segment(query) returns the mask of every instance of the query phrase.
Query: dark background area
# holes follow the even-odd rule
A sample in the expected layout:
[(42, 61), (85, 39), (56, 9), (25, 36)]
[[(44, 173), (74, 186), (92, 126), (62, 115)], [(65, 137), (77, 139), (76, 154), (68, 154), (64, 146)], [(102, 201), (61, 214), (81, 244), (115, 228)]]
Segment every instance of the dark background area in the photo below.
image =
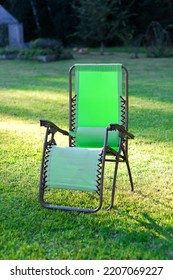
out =
[(114, 0), (57, 0), (0, 0), (0, 4), (22, 23), (24, 27), (24, 39), (26, 43), (37, 38), (52, 38), (61, 40), (64, 46), (69, 46), (84, 45), (88, 47), (94, 46), (99, 46), (102, 40), (106, 46), (121, 46), (133, 40), (146, 32), (148, 27), (153, 21), (157, 21), (164, 28), (169, 31), (171, 39), (172, 41), (173, 21), (173, 1), (171, 0)]

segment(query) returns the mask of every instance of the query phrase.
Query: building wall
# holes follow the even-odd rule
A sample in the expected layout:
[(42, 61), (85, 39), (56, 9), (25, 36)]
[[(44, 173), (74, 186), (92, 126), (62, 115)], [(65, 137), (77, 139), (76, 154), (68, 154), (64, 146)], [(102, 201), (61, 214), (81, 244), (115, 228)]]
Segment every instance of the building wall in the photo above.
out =
[(23, 40), (24, 42), (23, 35), (23, 25), (21, 24), (10, 24), (8, 25), (9, 39), (9, 46), (13, 48), (15, 48), (22, 47), (23, 45)]
[(8, 34), (8, 26), (5, 24), (0, 24), (0, 47), (4, 47), (8, 45), (9, 41)]

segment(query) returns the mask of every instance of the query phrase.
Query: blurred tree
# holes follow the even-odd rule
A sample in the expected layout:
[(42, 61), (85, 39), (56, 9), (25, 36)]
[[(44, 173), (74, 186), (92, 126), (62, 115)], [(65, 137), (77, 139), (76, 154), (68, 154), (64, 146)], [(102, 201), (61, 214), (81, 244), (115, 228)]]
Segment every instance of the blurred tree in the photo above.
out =
[(36, 0), (29, 0), (30, 2), (30, 3), (32, 10), (33, 15), (36, 27), (38, 31), (39, 34), (41, 31), (40, 21), (39, 18), (38, 14), (39, 12), (37, 6)]
[(132, 18), (134, 26), (136, 27), (136, 34), (144, 34), (147, 28), (152, 21), (156, 21), (158, 22), (164, 27), (168, 26), (169, 24), (173, 24), (173, 1), (171, 0), (144, 0), (140, 1), (136, 1), (135, 5), (132, 7), (131, 12), (135, 13), (133, 18)]
[[(88, 45), (89, 44), (100, 43), (101, 55), (104, 51), (104, 45), (109, 41), (116, 39), (125, 39), (128, 33), (129, 35), (128, 19), (131, 15), (129, 12), (129, 5), (123, 6), (122, 4), (122, 0), (104, 0), (106, 1), (98, 0), (76, 0), (74, 2), (73, 9), (75, 9), (78, 19), (78, 24), (76, 28), (76, 35), (81, 38), (84, 43)], [(131, 4), (135, 2), (136, 1), (131, 1)]]

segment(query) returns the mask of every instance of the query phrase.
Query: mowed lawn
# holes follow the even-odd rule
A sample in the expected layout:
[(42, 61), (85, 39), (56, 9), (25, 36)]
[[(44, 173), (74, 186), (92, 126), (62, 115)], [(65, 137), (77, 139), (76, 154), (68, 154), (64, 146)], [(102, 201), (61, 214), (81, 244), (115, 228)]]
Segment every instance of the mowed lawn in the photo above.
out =
[[(173, 58), (163, 58), (151, 59), (142, 57), (138, 59), (132, 59), (126, 54), (116, 54), (100, 56), (96, 54), (79, 56), (72, 60), (47, 63), (28, 61), (0, 61), (0, 259), (74, 259), (93, 259), (97, 260), (108, 259), (173, 259)], [(131, 193), (125, 164), (120, 164), (115, 200), (115, 208), (108, 212), (104, 209), (94, 214), (88, 214), (48, 210), (41, 207), (38, 201), (39, 172), (44, 134), (45, 130), (39, 126), (39, 119), (43, 118), (51, 120), (64, 129), (68, 129), (68, 69), (73, 63), (100, 63), (115, 62), (124, 64), (129, 69), (129, 131), (135, 135), (135, 139), (129, 142), (129, 159), (134, 181), (135, 191)], [(110, 173), (106, 178), (106, 186), (104, 194), (104, 207), (109, 201)], [(66, 136), (57, 135), (59, 145), (69, 145)]]

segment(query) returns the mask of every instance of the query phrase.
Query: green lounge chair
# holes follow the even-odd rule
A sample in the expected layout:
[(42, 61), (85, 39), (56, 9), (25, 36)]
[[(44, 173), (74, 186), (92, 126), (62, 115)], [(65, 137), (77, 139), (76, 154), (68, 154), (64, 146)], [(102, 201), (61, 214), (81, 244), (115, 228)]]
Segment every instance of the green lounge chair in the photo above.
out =
[[(70, 108), (69, 131), (63, 130), (50, 121), (44, 120), (40, 120), (40, 124), (47, 128), (44, 142), (40, 178), (39, 199), (41, 204), (47, 208), (62, 210), (72, 210), (82, 212), (96, 212), (102, 207), (103, 193), (104, 169), (106, 161), (113, 161), (115, 166), (111, 194), (110, 204), (107, 209), (111, 209), (114, 204), (114, 200), (118, 167), (119, 162), (125, 162), (127, 167), (132, 192), (134, 188), (128, 158), (128, 139), (133, 139), (134, 137), (128, 130), (128, 71), (122, 64), (76, 64), (69, 69), (69, 98)], [(48, 202), (48, 198), (45, 199), (45, 194), (49, 189), (61, 190), (61, 195), (65, 194), (65, 191), (69, 190), (69, 196), (73, 191), (84, 192), (90, 194), (96, 194), (98, 202), (96, 207), (81, 206), (77, 205), (75, 206), (61, 205), (61, 203), (52, 203)], [(69, 147), (58, 147), (54, 136), (57, 132), (61, 133), (69, 137)]]

